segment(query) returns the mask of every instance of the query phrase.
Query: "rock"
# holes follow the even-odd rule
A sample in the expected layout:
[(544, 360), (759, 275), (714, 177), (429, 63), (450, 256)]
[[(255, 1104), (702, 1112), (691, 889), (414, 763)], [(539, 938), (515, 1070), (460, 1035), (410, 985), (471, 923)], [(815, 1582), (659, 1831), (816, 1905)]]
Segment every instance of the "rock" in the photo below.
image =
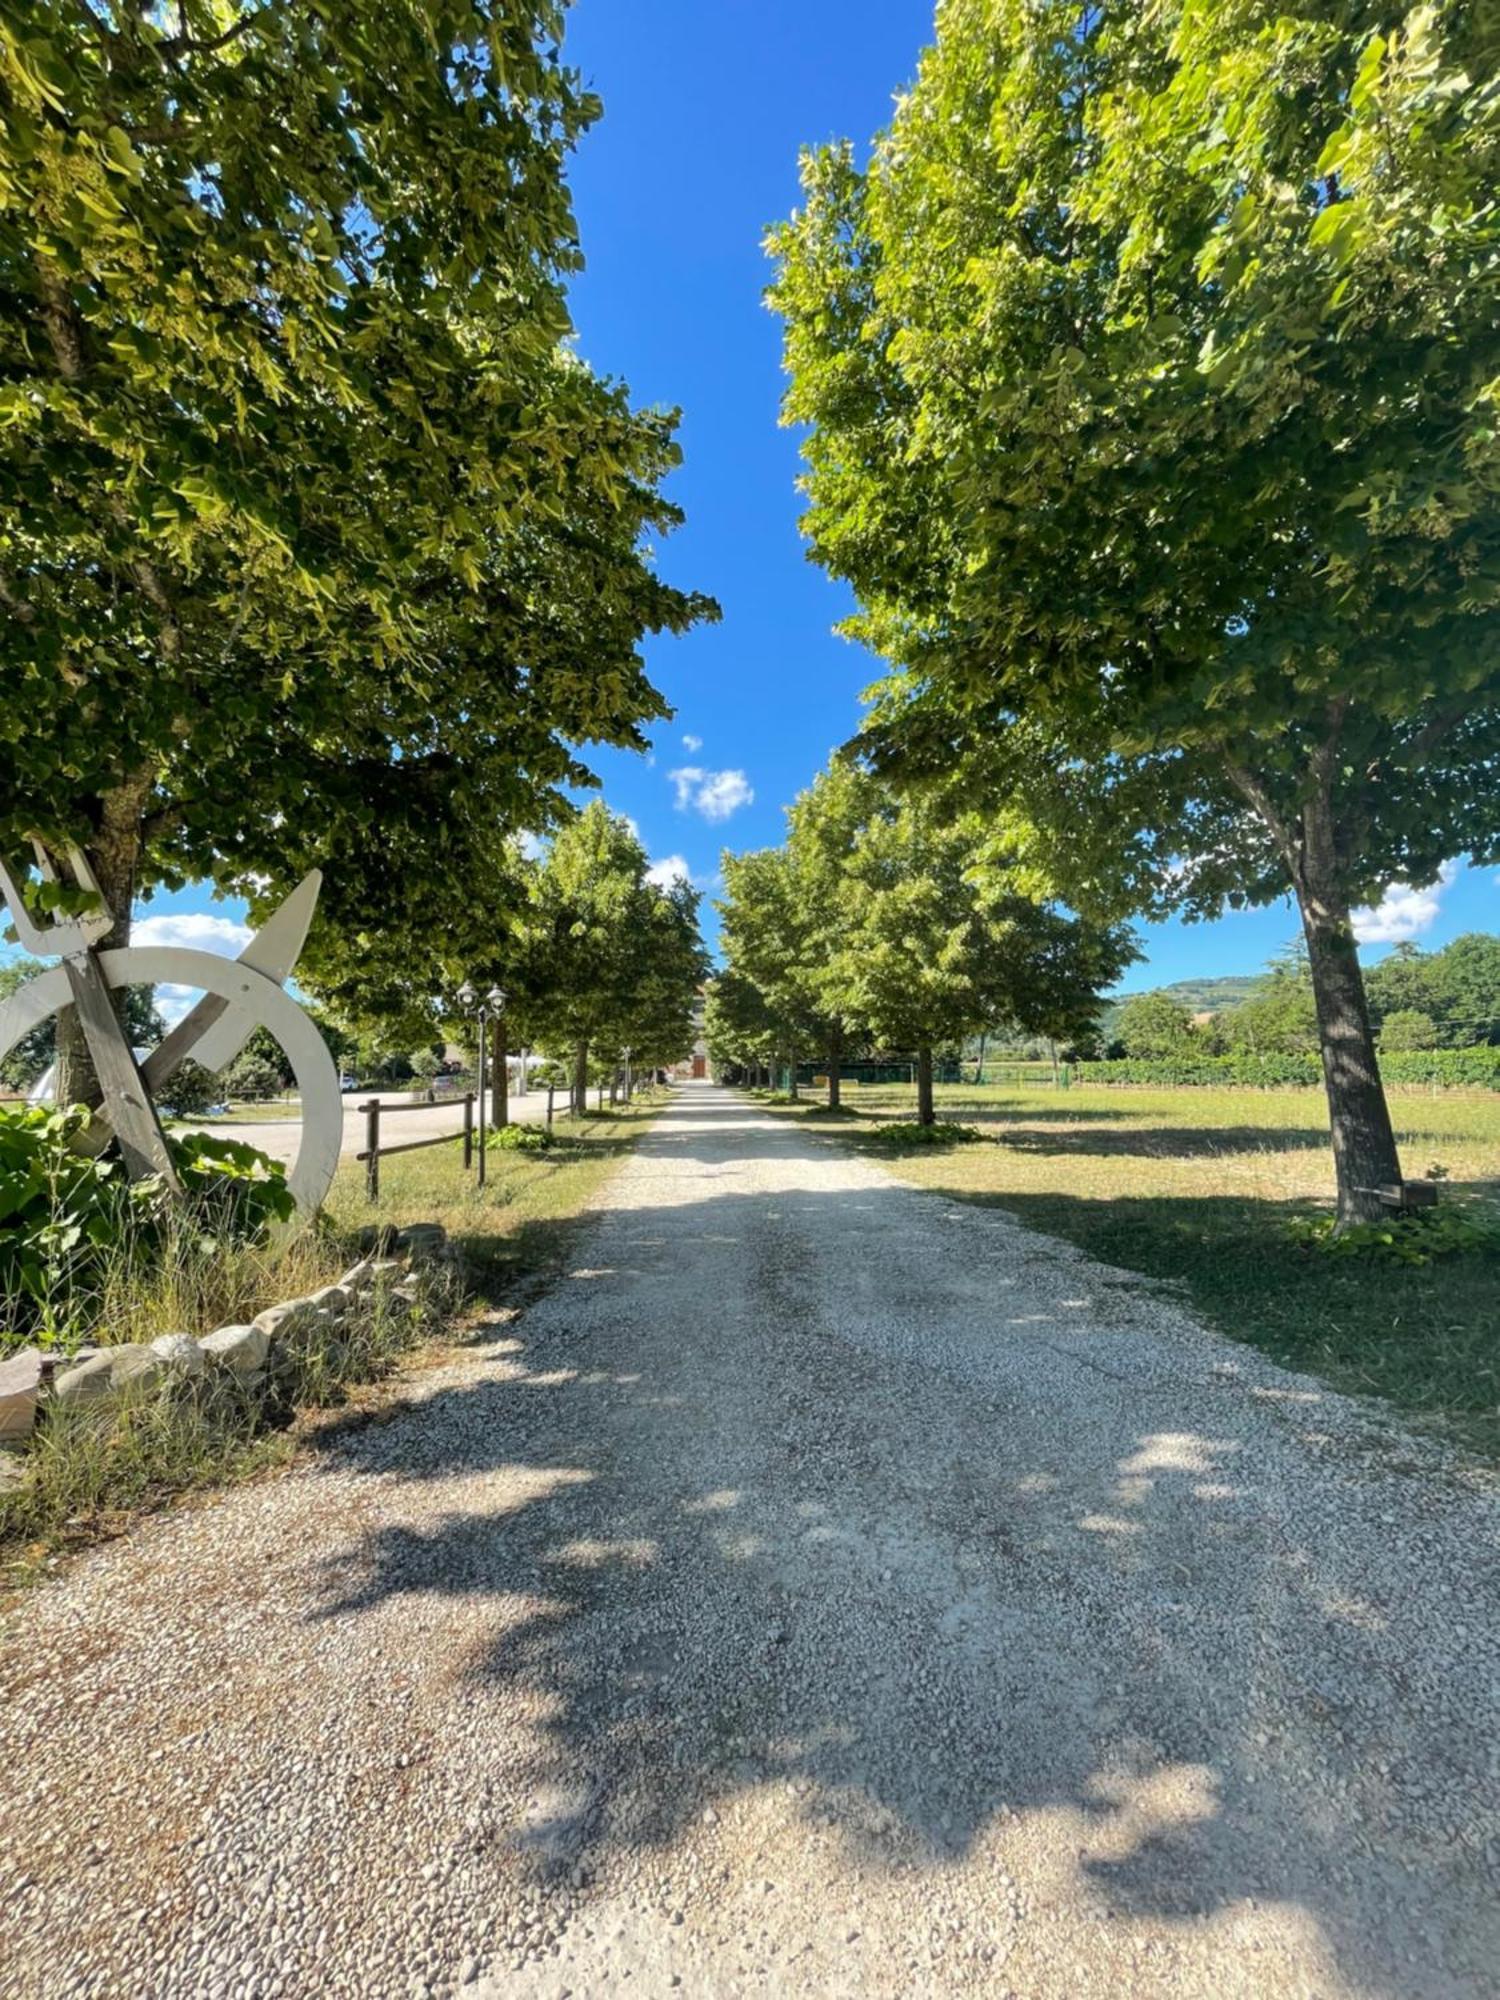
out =
[(416, 1258), (429, 1258), (437, 1256), (443, 1249), (447, 1240), (446, 1230), (442, 1225), (434, 1223), (421, 1223), (408, 1226), (400, 1231), (397, 1247), (409, 1256)]
[(368, 1225), (360, 1230), (356, 1240), (362, 1255), (386, 1256), (397, 1247), (400, 1232), (394, 1225), (388, 1223), (377, 1225)]
[(352, 1297), (350, 1291), (341, 1284), (325, 1286), (309, 1296), (309, 1302), (320, 1310), (334, 1317), (340, 1317), (350, 1308)]
[(159, 1357), (170, 1372), (189, 1377), (201, 1375), (205, 1367), (204, 1356), (198, 1342), (186, 1333), (178, 1332), (159, 1336), (149, 1344), (151, 1353)]
[(252, 1325), (228, 1325), (218, 1329), (206, 1336), (200, 1344), (203, 1356), (210, 1366), (226, 1370), (243, 1381), (248, 1381), (258, 1376), (264, 1368), (269, 1350), (270, 1337), (262, 1328)]
[(360, 1292), (367, 1288), (375, 1271), (375, 1261), (367, 1256), (344, 1273), (338, 1282), (340, 1287), (352, 1294)]
[(371, 1262), (370, 1269), (372, 1282), (385, 1282), (398, 1281), (407, 1274), (407, 1266), (404, 1260), (397, 1258), (388, 1258)]
[[(342, 1315), (336, 1315), (307, 1301), (298, 1301), (298, 1312), (282, 1319), (269, 1330), (273, 1353), (279, 1351), (287, 1355), (327, 1340), (335, 1333), (342, 1322)], [(254, 1323), (259, 1330), (265, 1330), (262, 1318)]]
[(108, 1360), (110, 1371), (110, 1388), (116, 1392), (127, 1391), (143, 1393), (158, 1386), (170, 1374), (178, 1371), (178, 1363), (169, 1360), (148, 1344), (124, 1344), (106, 1349), (103, 1358)]
[(53, 1395), (61, 1403), (86, 1403), (126, 1390), (142, 1392), (156, 1386), (174, 1371), (175, 1364), (146, 1344), (121, 1344), (101, 1349), (89, 1358), (57, 1375), (53, 1384)]
[(0, 1363), (0, 1446), (13, 1446), (25, 1443), (33, 1428), (43, 1369), (43, 1357), (38, 1349), (30, 1347)]
[(109, 1352), (102, 1350), (56, 1375), (53, 1384), (53, 1394), (59, 1403), (83, 1404), (108, 1396), (112, 1387), (112, 1364)]
[(283, 1302), (265, 1309), (253, 1319), (252, 1326), (273, 1338), (284, 1338), (317, 1324), (318, 1307), (309, 1299), (303, 1298)]
[(19, 1488), (26, 1480), (26, 1462), (20, 1450), (0, 1450), (0, 1495)]

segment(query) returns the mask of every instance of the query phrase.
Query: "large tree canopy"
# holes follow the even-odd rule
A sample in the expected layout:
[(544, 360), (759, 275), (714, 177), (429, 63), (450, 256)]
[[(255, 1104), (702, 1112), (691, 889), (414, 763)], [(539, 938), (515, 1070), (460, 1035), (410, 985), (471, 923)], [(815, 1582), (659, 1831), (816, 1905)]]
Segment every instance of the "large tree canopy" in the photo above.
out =
[(580, 262), (563, 164), (597, 108), (558, 55), (562, 8), (551, 0), (331, 0), (326, 6), (186, 0), (171, 9), (44, 0), (0, 24), (0, 848), (31, 835), (82, 841), (123, 920), (136, 881), (201, 877), (241, 891), (326, 866), (325, 915), (336, 935), (380, 919), (388, 941), (479, 903), (499, 831), (547, 825), (558, 785), (587, 777), (573, 746), (593, 740), (638, 747), (641, 722), (666, 714), (637, 650), (645, 632), (680, 629), (714, 608), (659, 581), (646, 541), (678, 518), (658, 488), (677, 456), (670, 416), (643, 413), (568, 353), (564, 283)]
[(1343, 1215), (1365, 1214), (1399, 1169), (1374, 1059), (1349, 914), (1395, 879), (1430, 881), (1450, 855), (1499, 849), (1500, 660), (1493, 637), (1500, 578), (1500, 98), (1480, 5), (1422, 6), (1394, 25), (1383, 8), (1184, 0), (1115, 12), (1069, 0), (943, 0), (935, 44), (866, 171), (840, 146), (806, 160), (806, 206), (774, 239), (791, 377), (787, 418), (808, 425), (808, 529), (816, 559), (854, 584), (862, 604), (852, 628), (892, 662), (867, 741), (888, 769), (1002, 801), (994, 827), (1081, 898), (1200, 914), (1296, 892), (1318, 998)]

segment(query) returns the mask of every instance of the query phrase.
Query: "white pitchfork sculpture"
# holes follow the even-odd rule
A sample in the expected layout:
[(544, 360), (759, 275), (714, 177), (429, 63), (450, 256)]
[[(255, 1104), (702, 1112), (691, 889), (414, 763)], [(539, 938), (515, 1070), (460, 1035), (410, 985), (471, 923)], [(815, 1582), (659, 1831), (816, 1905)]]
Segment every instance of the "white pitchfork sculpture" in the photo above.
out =
[[(63, 963), (24, 983), (0, 1009), (0, 1061), (34, 1028), (71, 1005), (76, 1008), (104, 1100), (86, 1135), (92, 1151), (116, 1135), (131, 1179), (157, 1176), (175, 1192), (180, 1186), (154, 1102), (188, 1055), (214, 1073), (231, 1063), (257, 1027), (264, 1027), (287, 1054), (301, 1097), (302, 1129), (298, 1154), (287, 1180), (302, 1219), (310, 1218), (321, 1204), (337, 1167), (342, 1137), (342, 1107), (337, 1073), (321, 1034), (283, 987), (305, 941), (322, 882), (319, 871), (309, 873), (234, 961), (184, 947), (95, 948), (114, 923), (83, 854), (73, 847), (67, 859), (77, 885), (98, 897), (100, 907), (86, 915), (39, 924), (29, 915), (17, 876), (0, 862), (0, 885), (21, 945), (35, 956), (58, 956)], [(201, 990), (203, 996), (151, 1054), (138, 1063), (110, 999), (111, 990), (163, 983)], [(37, 863), (44, 877), (56, 879), (50, 860), (38, 845)]]

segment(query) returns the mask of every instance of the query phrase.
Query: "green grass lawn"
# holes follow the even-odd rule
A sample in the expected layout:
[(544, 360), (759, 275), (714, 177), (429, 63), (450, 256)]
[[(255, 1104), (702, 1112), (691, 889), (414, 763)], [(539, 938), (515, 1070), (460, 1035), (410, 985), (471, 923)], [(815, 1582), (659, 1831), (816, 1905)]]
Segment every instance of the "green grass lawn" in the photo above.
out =
[[(1028, 1225), (1069, 1240), (1102, 1260), (1153, 1279), (1178, 1280), (1192, 1305), (1222, 1331), (1347, 1390), (1385, 1396), (1422, 1421), (1500, 1457), (1500, 1256), (1474, 1252), (1414, 1268), (1329, 1256), (1292, 1243), (1290, 1221), (1328, 1209), (1334, 1192), (1325, 1103), (1317, 1091), (953, 1086), (938, 1087), (938, 1116), (979, 1126), (991, 1143), (898, 1153), (894, 1164), (902, 1176), (954, 1199), (1002, 1207)], [(1392, 1109), (1407, 1175), (1420, 1178), (1434, 1164), (1447, 1168), (1450, 1189), (1500, 1215), (1500, 1094), (1392, 1094)], [(861, 1115), (836, 1121), (802, 1111), (807, 1127), (889, 1159), (873, 1137), (878, 1123), (915, 1115), (910, 1088), (844, 1086), (844, 1103)]]

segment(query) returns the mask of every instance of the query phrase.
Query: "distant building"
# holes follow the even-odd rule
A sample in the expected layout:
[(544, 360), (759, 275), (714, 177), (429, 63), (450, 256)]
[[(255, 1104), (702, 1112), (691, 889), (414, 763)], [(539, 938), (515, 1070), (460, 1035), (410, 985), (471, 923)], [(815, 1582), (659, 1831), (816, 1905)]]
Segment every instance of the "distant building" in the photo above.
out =
[(694, 1000), (691, 1016), (693, 1036), (691, 1055), (673, 1067), (673, 1076), (679, 1080), (702, 1080), (708, 1077), (708, 1053), (705, 1035), (705, 1010), (706, 998), (704, 989), (700, 988)]

